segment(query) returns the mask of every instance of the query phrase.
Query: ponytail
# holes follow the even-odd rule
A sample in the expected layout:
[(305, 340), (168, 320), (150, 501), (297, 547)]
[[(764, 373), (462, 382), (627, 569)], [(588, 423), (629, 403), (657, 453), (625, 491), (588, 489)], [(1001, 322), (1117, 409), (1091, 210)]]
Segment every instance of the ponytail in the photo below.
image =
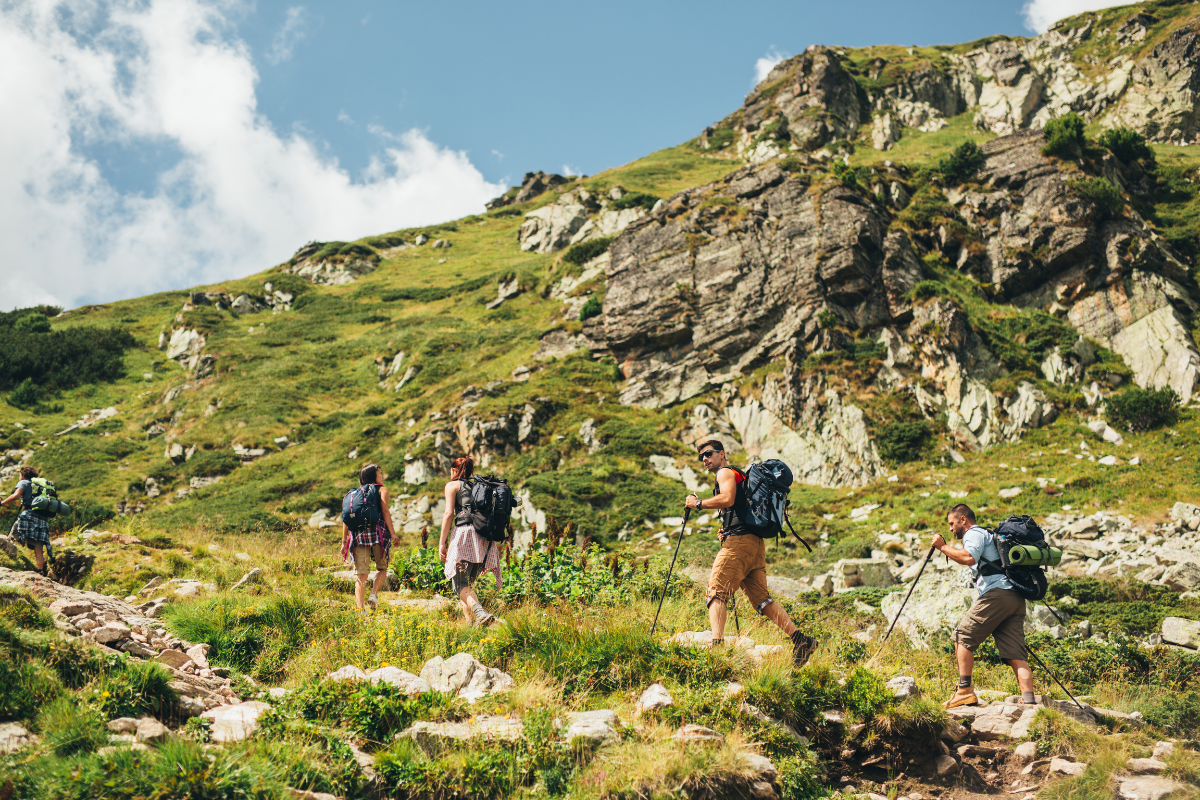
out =
[(473, 475), (474, 467), (473, 459), (469, 456), (465, 456), (457, 458), (453, 461), (451, 469), (451, 480), (464, 480), (468, 479)]

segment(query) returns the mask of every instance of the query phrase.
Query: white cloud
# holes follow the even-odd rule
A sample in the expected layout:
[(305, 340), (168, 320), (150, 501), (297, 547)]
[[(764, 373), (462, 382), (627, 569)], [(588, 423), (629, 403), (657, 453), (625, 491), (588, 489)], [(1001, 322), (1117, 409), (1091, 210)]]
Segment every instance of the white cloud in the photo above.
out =
[(1115, 6), (1128, 4), (1128, 0), (1029, 0), (1022, 8), (1022, 13), (1026, 27), (1030, 30), (1039, 33), (1045, 32), (1051, 25), (1061, 19), (1088, 11), (1092, 11)]
[(338, 122), (349, 125), (354, 125), (354, 120), (343, 110), (339, 110), (337, 118)]
[(303, 6), (288, 7), (285, 19), (283, 24), (273, 39), (271, 47), (266, 56), (268, 62), (276, 65), (291, 58), (295, 47), (306, 35), (307, 12)]
[(767, 54), (757, 59), (755, 63), (755, 72), (754, 85), (761, 83), (775, 66), (790, 57), (790, 54), (783, 53), (772, 47)]
[[(344, 239), (441, 221), (481, 210), (483, 203), (508, 187), (487, 182), (463, 153), (440, 148), (417, 129), (389, 138), (362, 176), (353, 178), (298, 126), (283, 134), (257, 112), (255, 86), (258, 78), (247, 46), (230, 36), (220, 0), (115, 0), (106, 6), (66, 0), (13, 0), (0, 4), (0, 193), (0, 238), (5, 248), (0, 280), (0, 308), (54, 301), (67, 307), (217, 281), (257, 272), (283, 260), (308, 239)], [(95, 144), (178, 153), (177, 161), (159, 172), (150, 190), (120, 192), (86, 153)]]
[(497, 150), (493, 149), (492, 148), (491, 153), (498, 159), (503, 161), (504, 154)]
[(580, 175), (579, 171), (569, 165), (564, 164), (562, 168), (562, 174), (567, 177), (574, 177)]

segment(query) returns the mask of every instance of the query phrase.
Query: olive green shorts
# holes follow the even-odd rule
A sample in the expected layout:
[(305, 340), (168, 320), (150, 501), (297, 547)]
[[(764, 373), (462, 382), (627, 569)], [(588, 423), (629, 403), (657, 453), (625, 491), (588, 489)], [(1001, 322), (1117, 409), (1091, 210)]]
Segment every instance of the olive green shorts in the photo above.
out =
[(973, 653), (976, 649), (989, 635), (993, 637), (1000, 657), (1004, 660), (1027, 660), (1024, 627), (1026, 616), (1026, 602), (1016, 591), (1001, 589), (992, 589), (976, 600), (965, 616), (960, 620), (954, 632), (954, 640)]

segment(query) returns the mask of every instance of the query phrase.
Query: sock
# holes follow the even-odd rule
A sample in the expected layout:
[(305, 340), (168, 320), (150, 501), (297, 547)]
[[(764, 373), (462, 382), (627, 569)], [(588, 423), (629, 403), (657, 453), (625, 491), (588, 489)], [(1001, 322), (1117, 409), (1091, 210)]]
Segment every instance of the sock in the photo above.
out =
[(968, 689), (972, 687), (972, 675), (967, 675), (965, 676), (959, 675), (958, 686), (960, 688)]
[(490, 615), (480, 603), (477, 602), (473, 604), (473, 612), (477, 620), (481, 621), (487, 619)]
[(723, 638), (713, 638), (711, 641), (711, 645), (716, 646), (723, 645)]
[(1023, 703), (1028, 704), (1035, 704), (1035, 696), (1034, 692), (1030, 691), (1022, 691), (1022, 697)]

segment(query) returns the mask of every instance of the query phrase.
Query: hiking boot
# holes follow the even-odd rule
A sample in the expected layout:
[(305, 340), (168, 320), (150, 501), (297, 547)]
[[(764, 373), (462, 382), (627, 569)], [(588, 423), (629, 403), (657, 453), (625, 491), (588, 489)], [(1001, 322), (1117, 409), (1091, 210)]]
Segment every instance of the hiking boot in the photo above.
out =
[(816, 649), (819, 643), (813, 638), (806, 635), (799, 631), (795, 631), (790, 638), (793, 644), (793, 659), (795, 667), (801, 667), (807, 663), (812, 654)]
[(372, 611), (376, 610), (378, 603), (378, 598), (376, 592), (371, 592), (368, 597), (366, 601), (368, 605)]
[(978, 698), (974, 691), (973, 687), (957, 687), (954, 694), (946, 701), (942, 704), (946, 709), (962, 706), (978, 704)]

